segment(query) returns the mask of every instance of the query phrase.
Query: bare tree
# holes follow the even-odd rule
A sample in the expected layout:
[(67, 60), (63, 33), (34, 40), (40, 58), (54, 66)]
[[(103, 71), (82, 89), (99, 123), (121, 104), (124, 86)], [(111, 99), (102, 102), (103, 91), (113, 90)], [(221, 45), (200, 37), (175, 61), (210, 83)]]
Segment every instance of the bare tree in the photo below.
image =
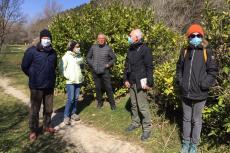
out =
[(45, 18), (51, 19), (52, 17), (56, 15), (61, 11), (62, 7), (57, 1), (53, 0), (47, 0), (44, 10), (44, 14)]
[(0, 0), (0, 52), (1, 52), (3, 44), (4, 44), (6, 37), (10, 30), (14, 24), (18, 23), (23, 20), (23, 17), (21, 11), (21, 5), (23, 4), (23, 0)]
[(59, 13), (61, 11), (62, 7), (57, 1), (53, 0), (47, 0), (46, 4), (45, 5), (43, 10), (40, 15), (38, 15), (39, 17), (33, 19), (35, 20), (30, 21), (30, 23), (27, 27), (28, 35), (30, 42), (34, 40), (38, 35), (39, 31), (40, 31), (45, 28), (48, 28), (48, 26), (52, 20), (52, 16), (53, 17)]

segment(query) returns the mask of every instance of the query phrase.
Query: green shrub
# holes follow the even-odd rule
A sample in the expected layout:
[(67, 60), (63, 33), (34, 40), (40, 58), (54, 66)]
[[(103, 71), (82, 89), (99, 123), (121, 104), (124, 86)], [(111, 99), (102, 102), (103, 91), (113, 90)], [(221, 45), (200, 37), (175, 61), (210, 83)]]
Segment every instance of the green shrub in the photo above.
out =
[[(210, 7), (210, 3), (206, 0), (206, 8), (204, 12), (204, 22), (206, 29), (210, 46), (213, 48), (216, 58), (216, 60), (219, 66), (219, 73), (216, 85), (212, 89), (210, 93), (210, 98), (212, 101), (205, 109), (203, 114), (205, 123), (205, 134), (209, 134), (206, 138), (212, 141), (220, 143), (230, 143), (230, 115), (229, 117), (230, 111), (230, 48), (229, 44), (230, 38), (229, 39), (230, 31), (230, 15), (229, 11), (221, 11), (214, 9)], [(230, 1), (226, 0), (226, 4), (230, 7)]]
[[(66, 51), (66, 45), (70, 39), (81, 40), (81, 50), (84, 57), (86, 57), (88, 51), (92, 44), (94, 43), (98, 33), (101, 32), (105, 33), (108, 37), (108, 43), (113, 49), (117, 56), (117, 61), (115, 65), (112, 70), (112, 77), (113, 85), (115, 92), (115, 96), (120, 96), (128, 92), (123, 87), (123, 75), (124, 63), (126, 54), (128, 47), (127, 38), (132, 29), (136, 28), (140, 28), (144, 34), (144, 38), (146, 42), (153, 50), (153, 54), (156, 60), (154, 59), (155, 65), (159, 65), (163, 61), (174, 58), (175, 53), (178, 49), (180, 44), (177, 40), (181, 38), (178, 34), (174, 32), (162, 24), (156, 24), (154, 21), (154, 14), (152, 10), (141, 9), (137, 9), (129, 8), (118, 5), (111, 5), (110, 7), (106, 8), (99, 7), (95, 8), (89, 4), (79, 10), (74, 11), (59, 15), (55, 17), (51, 25), (50, 24), (50, 29), (53, 35), (53, 47), (57, 50), (59, 59)], [(85, 74), (84, 91), (85, 93), (92, 90), (94, 86), (92, 76), (90, 72), (90, 68), (86, 65)], [(63, 90), (65, 86), (64, 80), (60, 74), (58, 74), (57, 83), (57, 89)]]

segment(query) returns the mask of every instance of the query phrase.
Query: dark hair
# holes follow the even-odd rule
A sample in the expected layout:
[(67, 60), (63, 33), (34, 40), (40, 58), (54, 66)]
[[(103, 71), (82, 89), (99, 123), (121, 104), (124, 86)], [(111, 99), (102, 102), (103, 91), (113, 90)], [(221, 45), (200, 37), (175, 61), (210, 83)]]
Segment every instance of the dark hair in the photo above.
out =
[(74, 47), (78, 44), (80, 45), (80, 43), (74, 40), (73, 40), (69, 41), (69, 42), (67, 46), (67, 50), (72, 51), (73, 51)]

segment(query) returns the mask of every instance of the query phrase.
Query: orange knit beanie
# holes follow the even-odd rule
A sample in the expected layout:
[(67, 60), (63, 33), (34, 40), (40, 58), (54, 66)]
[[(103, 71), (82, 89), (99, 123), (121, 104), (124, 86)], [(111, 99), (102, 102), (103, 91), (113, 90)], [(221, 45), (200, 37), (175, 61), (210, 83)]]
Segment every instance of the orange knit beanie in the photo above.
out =
[(197, 24), (192, 24), (188, 29), (186, 35), (188, 38), (192, 33), (196, 33), (196, 32), (202, 35), (203, 37), (204, 35), (204, 31), (201, 25)]

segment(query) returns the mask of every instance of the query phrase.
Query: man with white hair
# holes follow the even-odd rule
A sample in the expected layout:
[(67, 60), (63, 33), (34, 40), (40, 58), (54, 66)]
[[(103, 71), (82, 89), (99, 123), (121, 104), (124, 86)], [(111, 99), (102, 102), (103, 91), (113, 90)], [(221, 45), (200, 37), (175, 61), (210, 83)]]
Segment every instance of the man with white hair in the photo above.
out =
[(142, 125), (143, 132), (141, 138), (142, 142), (143, 141), (147, 140), (150, 136), (151, 132), (151, 117), (149, 109), (149, 104), (147, 100), (147, 96), (146, 91), (150, 89), (150, 88), (153, 84), (153, 58), (151, 49), (146, 46), (147, 45), (143, 43), (142, 34), (142, 33), (140, 29), (134, 29), (130, 34), (128, 41), (130, 45), (127, 55), (125, 63), (124, 76), (124, 83), (127, 88), (129, 88), (130, 93), (131, 105), (132, 117), (132, 121), (128, 128), (125, 131), (130, 132)]
[(97, 39), (97, 44), (93, 45), (90, 49), (87, 56), (87, 61), (90, 66), (91, 67), (93, 72), (93, 76), (96, 88), (96, 95), (97, 103), (98, 101), (97, 107), (100, 108), (103, 106), (102, 97), (103, 92), (102, 91), (103, 85), (104, 85), (106, 93), (108, 97), (110, 105), (112, 110), (115, 110), (116, 108), (112, 89), (110, 73), (109, 70), (113, 65), (116, 61), (116, 57), (114, 53), (110, 47), (106, 44), (106, 37), (103, 33), (99, 33)]

